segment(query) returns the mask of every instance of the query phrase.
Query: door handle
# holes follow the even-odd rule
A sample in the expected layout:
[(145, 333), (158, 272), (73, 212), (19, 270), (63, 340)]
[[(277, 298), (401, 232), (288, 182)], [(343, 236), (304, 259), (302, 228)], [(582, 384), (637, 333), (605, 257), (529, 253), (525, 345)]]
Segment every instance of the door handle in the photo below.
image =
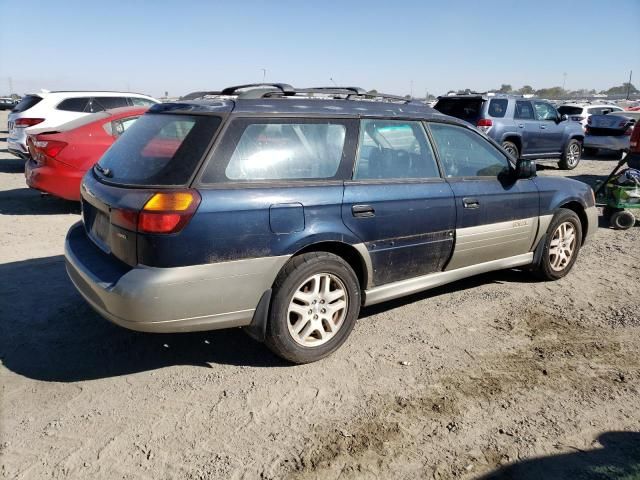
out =
[(540, 129), (544, 129), (543, 130), (547, 128), (546, 125), (540, 125)]
[(375, 216), (375, 209), (370, 205), (352, 205), (352, 215), (355, 217), (371, 217)]
[(480, 203), (477, 199), (473, 198), (463, 198), (463, 202), (464, 208), (471, 209), (476, 209), (480, 207)]

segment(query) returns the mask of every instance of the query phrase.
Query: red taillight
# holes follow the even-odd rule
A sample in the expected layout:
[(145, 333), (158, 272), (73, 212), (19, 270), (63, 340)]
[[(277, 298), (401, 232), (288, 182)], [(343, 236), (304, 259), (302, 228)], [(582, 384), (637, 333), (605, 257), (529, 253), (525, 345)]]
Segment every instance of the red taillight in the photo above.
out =
[(32, 143), (35, 148), (40, 151), (44, 153), (47, 157), (55, 158), (59, 154), (61, 150), (65, 148), (68, 144), (65, 142), (53, 140), (39, 140), (36, 138)]
[(585, 129), (585, 133), (588, 134), (590, 133), (591, 128), (588, 126), (586, 126)]
[(22, 127), (24, 128), (33, 126), (42, 123), (46, 119), (42, 118), (20, 118), (15, 121), (15, 126), (18, 127)]
[(137, 227), (139, 233), (159, 233), (164, 234), (175, 233), (181, 230), (188, 223), (200, 204), (201, 198), (198, 192), (194, 190), (187, 190), (183, 191), (179, 191), (154, 194), (147, 202), (138, 216)]
[(479, 119), (477, 122), (477, 126), (480, 127), (491, 127), (492, 125), (492, 120), (490, 119)]
[(123, 209), (112, 209), (110, 215), (110, 221), (112, 224), (123, 228), (135, 232), (137, 228), (138, 218), (138, 213), (135, 211)]

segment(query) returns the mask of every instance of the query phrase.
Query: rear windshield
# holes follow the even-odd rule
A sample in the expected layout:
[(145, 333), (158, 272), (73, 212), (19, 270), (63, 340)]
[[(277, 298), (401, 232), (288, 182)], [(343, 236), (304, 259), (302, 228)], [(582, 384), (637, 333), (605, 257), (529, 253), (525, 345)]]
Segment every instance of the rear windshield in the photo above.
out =
[(562, 115), (578, 115), (582, 114), (584, 108), (580, 107), (570, 106), (561, 106), (558, 108), (558, 112)]
[(474, 120), (481, 116), (480, 114), (483, 102), (482, 98), (443, 98), (437, 102), (434, 108), (444, 114), (465, 120)]
[(28, 95), (23, 97), (21, 101), (12, 109), (12, 113), (20, 113), (25, 111), (29, 109), (34, 106), (42, 100), (41, 96), (32, 95)]
[(97, 174), (107, 182), (127, 185), (146, 186), (156, 185), (163, 186), (182, 186), (188, 182), (221, 122), (220, 117), (171, 114), (145, 114), (125, 131), (122, 135), (107, 151), (100, 160), (95, 170)]

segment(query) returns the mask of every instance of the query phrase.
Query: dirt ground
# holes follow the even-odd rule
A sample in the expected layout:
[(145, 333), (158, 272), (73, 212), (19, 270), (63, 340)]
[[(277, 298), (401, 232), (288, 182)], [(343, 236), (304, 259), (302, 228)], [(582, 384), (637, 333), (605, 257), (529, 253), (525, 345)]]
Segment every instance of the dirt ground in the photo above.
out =
[[(142, 334), (124, 330), (103, 320), (86, 305), (65, 275), (62, 241), (69, 226), (79, 219), (79, 207), (26, 189), (22, 162), (6, 153), (6, 112), (0, 118), (0, 478), (245, 479), (363, 479), (464, 478), (640, 478), (640, 222), (629, 231), (613, 231), (603, 222), (594, 240), (585, 246), (572, 273), (562, 281), (541, 284), (522, 271), (506, 271), (481, 276), (365, 310), (347, 344), (329, 359), (306, 366), (288, 366), (239, 330), (175, 335)], [(540, 170), (539, 175), (564, 175), (592, 182), (613, 169), (614, 159), (585, 159), (574, 172), (559, 172), (554, 164)]]

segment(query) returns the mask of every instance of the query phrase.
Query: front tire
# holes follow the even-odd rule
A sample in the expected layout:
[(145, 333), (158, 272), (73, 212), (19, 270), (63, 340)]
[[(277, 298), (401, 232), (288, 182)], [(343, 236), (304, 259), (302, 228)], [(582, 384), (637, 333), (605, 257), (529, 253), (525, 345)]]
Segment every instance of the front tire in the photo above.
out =
[(354, 326), (359, 313), (361, 298), (360, 288), (357, 276), (349, 264), (337, 255), (325, 252), (311, 252), (294, 257), (283, 269), (276, 279), (273, 289), (274, 295), (272, 300), (266, 332), (265, 343), (275, 354), (293, 363), (300, 364), (317, 361), (328, 356), (336, 350), (346, 341)]
[(554, 216), (548, 228), (540, 262), (534, 269), (537, 276), (543, 280), (557, 280), (567, 275), (572, 268), (578, 256), (582, 241), (582, 228), (580, 220), (574, 211), (567, 209), (561, 208)]
[(566, 170), (571, 170), (575, 169), (578, 165), (580, 161), (581, 157), (582, 147), (581, 143), (575, 139), (571, 139), (567, 144), (564, 149), (563, 154), (559, 163), (560, 168)]

